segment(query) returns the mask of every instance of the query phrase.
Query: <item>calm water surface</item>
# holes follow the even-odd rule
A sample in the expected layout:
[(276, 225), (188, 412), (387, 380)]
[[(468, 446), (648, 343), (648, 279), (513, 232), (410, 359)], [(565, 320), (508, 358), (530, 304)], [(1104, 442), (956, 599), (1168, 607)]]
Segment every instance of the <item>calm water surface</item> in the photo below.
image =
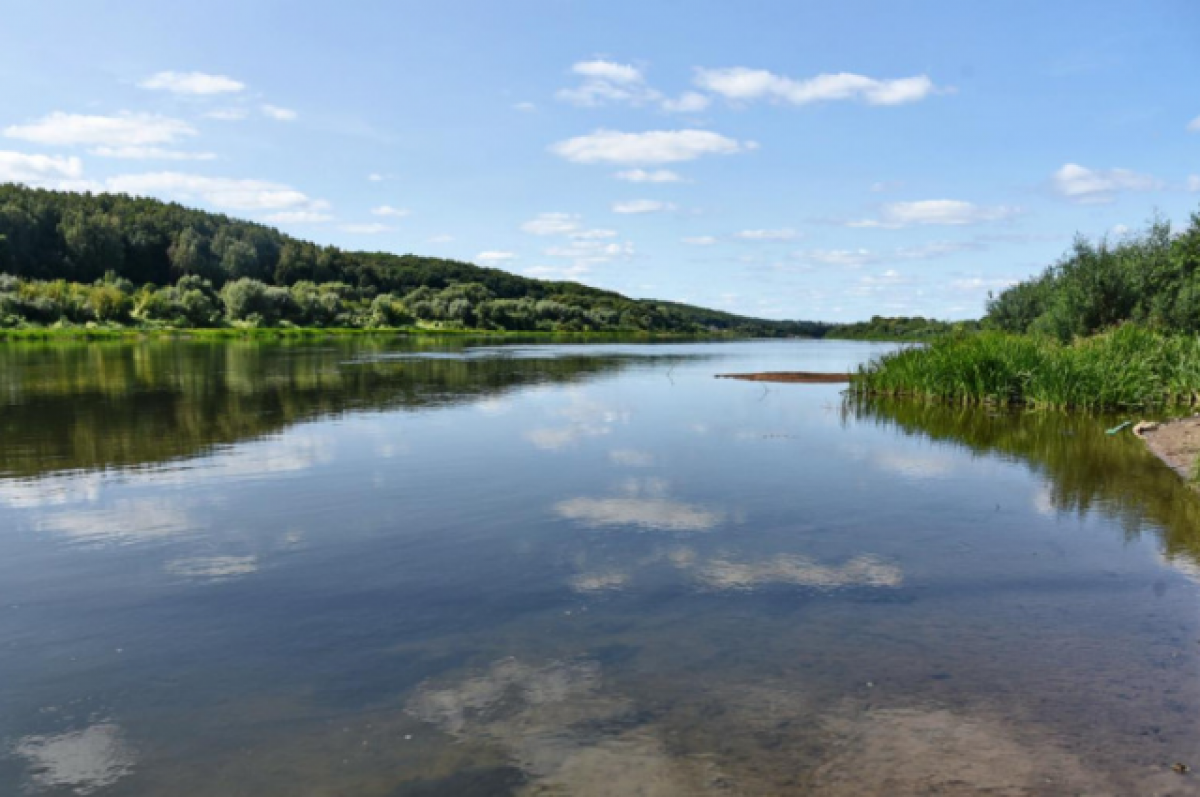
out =
[(845, 402), (837, 385), (768, 385), (712, 379), (729, 370), (844, 370), (887, 348), (851, 342), (763, 342), (642, 345), (486, 345), (362, 340), (297, 344), (163, 342), (0, 347), (0, 795), (359, 795), (1196, 794), (1195, 776), (1171, 771), (1176, 761), (1200, 768), (1200, 501), (1129, 437), (1103, 434), (1113, 419)]

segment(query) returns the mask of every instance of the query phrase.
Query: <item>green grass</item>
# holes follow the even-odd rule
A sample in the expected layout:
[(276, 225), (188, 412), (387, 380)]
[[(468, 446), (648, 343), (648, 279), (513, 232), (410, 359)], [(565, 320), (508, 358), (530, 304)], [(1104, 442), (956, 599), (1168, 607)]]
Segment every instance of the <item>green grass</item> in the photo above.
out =
[(922, 347), (909, 348), (885, 355), (860, 368), (851, 389), (859, 395), (900, 396), (969, 404), (1024, 405), (1042, 408), (1114, 409), (1151, 406), (1190, 405), (1200, 402), (1200, 336), (1166, 335), (1132, 325), (1126, 325), (1109, 332), (1067, 344), (1043, 338), (994, 332), (947, 336)]

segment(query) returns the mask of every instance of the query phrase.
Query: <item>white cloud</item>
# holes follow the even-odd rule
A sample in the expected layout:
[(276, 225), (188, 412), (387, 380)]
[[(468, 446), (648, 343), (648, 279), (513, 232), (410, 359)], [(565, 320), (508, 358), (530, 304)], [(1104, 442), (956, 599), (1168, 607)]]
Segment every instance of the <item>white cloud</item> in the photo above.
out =
[(1017, 284), (1018, 279), (1009, 277), (995, 278), (969, 277), (952, 280), (949, 284), (952, 289), (956, 291), (971, 293), (977, 293), (986, 290), (1002, 290)]
[(88, 151), (96, 156), (120, 159), (194, 161), (205, 161), (217, 159), (216, 154), (209, 152), (193, 152), (173, 150), (158, 147), (136, 146), (127, 146), (123, 147), (97, 147)]
[(645, 84), (643, 75), (639, 69), (631, 65), (602, 60), (594, 60), (576, 63), (572, 68), (572, 72), (584, 80), (576, 87), (560, 90), (556, 95), (559, 100), (583, 107), (595, 107), (610, 103), (625, 103), (640, 105), (658, 101), (662, 95)]
[(217, 109), (204, 113), (203, 117), (223, 121), (235, 121), (245, 119), (248, 114), (246, 110), (242, 108), (224, 108), (222, 109)]
[(1188, 190), (1192, 192), (1200, 192), (1200, 175), (1193, 175), (1188, 178)]
[(367, 180), (371, 182), (381, 182), (385, 179), (384, 176), (378, 173), (372, 173), (367, 175)]
[(859, 284), (866, 287), (877, 288), (908, 284), (911, 280), (910, 279), (894, 269), (887, 269), (882, 274), (876, 275), (866, 275), (859, 278)]
[(85, 115), (56, 112), (30, 124), (5, 127), (4, 134), (8, 137), (47, 145), (66, 146), (79, 145), (116, 148), (150, 146), (174, 143), (183, 138), (196, 135), (196, 130), (183, 121), (153, 114), (123, 112), (114, 116)]
[(280, 121), (293, 121), (298, 118), (298, 114), (295, 110), (269, 104), (263, 104), (260, 109), (265, 116)]
[(677, 98), (673, 99), (668, 98), (662, 101), (662, 108), (668, 112), (679, 113), (696, 113), (704, 110), (710, 105), (710, 100), (706, 95), (690, 91), (682, 94)]
[(671, 170), (663, 169), (652, 170), (634, 169), (618, 172), (615, 176), (619, 179), (629, 182), (638, 183), (673, 183), (682, 181), (681, 176)]
[(489, 264), (506, 262), (514, 260), (518, 257), (514, 252), (500, 251), (485, 251), (478, 254), (475, 259), (480, 262)]
[(613, 83), (622, 84), (638, 83), (642, 81), (643, 77), (639, 69), (631, 65), (617, 63), (598, 59), (590, 61), (579, 62), (573, 65), (572, 72), (587, 78), (605, 80)]
[(338, 229), (351, 234), (371, 235), (380, 234), (392, 231), (394, 229), (386, 224), (375, 222), (369, 222), (365, 223), (348, 223), (340, 225)]
[(648, 85), (641, 70), (633, 65), (603, 60), (594, 60), (576, 63), (571, 71), (583, 80), (578, 86), (557, 91), (556, 95), (559, 100), (583, 107), (596, 107), (608, 104), (622, 103), (634, 106), (656, 105), (668, 113), (695, 113), (706, 109), (711, 101), (706, 95), (693, 91), (687, 91), (675, 98), (669, 97)]
[(1200, 133), (1200, 116), (1198, 116), (1189, 123), (1187, 129), (1189, 132)]
[(661, 201), (645, 199), (640, 199), (614, 203), (611, 208), (614, 213), (623, 214), (641, 214), (667, 211), (675, 209), (675, 205)]
[(447, 234), (438, 234), (440, 235), (435, 235), (426, 240), (427, 242), (433, 244), (442, 244), (454, 242), (454, 237)]
[(61, 180), (77, 180), (82, 177), (83, 169), (81, 160), (77, 157), (33, 155), (10, 151), (0, 151), (0, 183), (12, 182), (25, 184), (37, 187), (54, 187)]
[(374, 215), (384, 217), (400, 218), (407, 217), (411, 212), (407, 209), (394, 207), (387, 205), (382, 205), (372, 209), (371, 212)]
[(897, 105), (921, 100), (938, 90), (926, 75), (903, 78), (881, 80), (851, 73), (823, 74), (807, 79), (799, 80), (777, 75), (765, 70), (736, 67), (732, 68), (697, 70), (695, 81), (698, 86), (731, 100), (744, 101), (764, 99), (798, 105), (822, 101), (858, 99), (872, 105)]
[(273, 224), (311, 224), (328, 222), (332, 220), (333, 216), (322, 212), (301, 210), (302, 211), (284, 211), (267, 215), (264, 220)]
[(736, 237), (740, 239), (750, 241), (779, 242), (792, 240), (798, 237), (799, 234), (794, 230), (790, 228), (783, 228), (781, 229), (760, 229), (746, 230), (736, 233)]
[(980, 206), (970, 202), (954, 200), (927, 200), (921, 201), (890, 203), (882, 206), (879, 219), (869, 219), (849, 222), (847, 226), (863, 228), (898, 228), (917, 225), (969, 225), (1010, 218), (1020, 213), (1020, 208), (1005, 206)]
[(919, 261), (939, 258), (966, 251), (974, 251), (984, 248), (978, 241), (955, 242), (951, 241), (935, 241), (924, 244), (897, 248), (885, 253), (862, 248), (854, 249), (814, 250), (798, 251), (793, 254), (793, 258), (806, 263), (853, 268), (892, 261)]
[(520, 102), (513, 105), (513, 109), (524, 112), (532, 112), (537, 110), (537, 106), (531, 102), (526, 101), (524, 102)]
[(575, 259), (577, 263), (587, 265), (608, 262), (616, 258), (625, 258), (632, 257), (634, 250), (633, 244), (629, 241), (605, 243), (601, 241), (581, 240), (574, 240), (569, 245), (549, 247), (544, 253), (547, 257), (568, 258)]
[(521, 230), (528, 233), (541, 236), (550, 235), (566, 235), (577, 231), (580, 227), (580, 219), (578, 215), (560, 212), (546, 212), (521, 225)]
[(296, 210), (320, 211), (328, 208), (328, 203), (321, 200), (315, 200), (288, 185), (262, 180), (202, 176), (175, 172), (157, 172), (113, 177), (105, 181), (106, 189), (112, 192), (156, 196), (182, 200), (202, 200), (218, 207), (237, 210), (268, 210), (273, 211)]
[(1094, 170), (1069, 162), (1055, 172), (1052, 178), (1052, 184), (1055, 191), (1068, 200), (1083, 204), (1099, 204), (1113, 201), (1117, 193), (1124, 191), (1134, 191), (1141, 192), (1161, 189), (1163, 185), (1161, 181), (1151, 176), (1120, 168)]
[(698, 246), (710, 246), (716, 244), (718, 241), (716, 237), (712, 236), (694, 236), (692, 237), (686, 237), (682, 239), (682, 242), (689, 245)]
[(866, 249), (836, 249), (832, 250), (812, 250), (794, 253), (797, 259), (807, 262), (851, 268), (855, 268), (878, 261), (880, 257)]
[(589, 134), (553, 144), (550, 151), (569, 161), (586, 164), (599, 163), (642, 165), (690, 161), (710, 154), (733, 154), (757, 147), (751, 142), (740, 142), (711, 131), (691, 129), (632, 133), (601, 129)]
[(579, 215), (561, 212), (544, 212), (521, 225), (521, 230), (527, 233), (540, 236), (555, 236), (566, 237), (578, 242), (578, 246), (572, 244), (578, 252), (587, 247), (597, 248), (602, 245), (596, 242), (617, 237), (617, 231), (607, 229), (585, 228)]
[(165, 71), (151, 76), (138, 84), (142, 89), (163, 90), (178, 94), (199, 95), (209, 95), (240, 92), (245, 88), (245, 84), (223, 75), (213, 75), (201, 72), (183, 72)]

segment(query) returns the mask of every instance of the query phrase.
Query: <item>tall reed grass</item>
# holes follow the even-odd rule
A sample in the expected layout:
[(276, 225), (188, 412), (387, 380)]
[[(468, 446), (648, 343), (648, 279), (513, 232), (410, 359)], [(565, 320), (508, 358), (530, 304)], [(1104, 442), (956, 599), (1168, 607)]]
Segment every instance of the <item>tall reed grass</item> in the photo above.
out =
[(950, 402), (1061, 408), (1110, 409), (1200, 403), (1200, 336), (1167, 335), (1133, 325), (1125, 325), (1111, 331), (1067, 344), (1044, 338), (995, 332), (947, 336), (922, 347), (908, 348), (882, 356), (860, 368), (850, 388), (858, 395), (902, 396)]

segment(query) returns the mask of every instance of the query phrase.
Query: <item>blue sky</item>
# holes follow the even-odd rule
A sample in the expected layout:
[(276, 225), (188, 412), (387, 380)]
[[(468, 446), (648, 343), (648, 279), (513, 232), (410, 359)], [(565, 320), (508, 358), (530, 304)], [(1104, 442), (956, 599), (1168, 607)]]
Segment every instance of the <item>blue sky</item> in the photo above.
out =
[(1140, 227), (1155, 211), (1179, 223), (1200, 206), (1200, 4), (1189, 2), (966, 3), (493, 0), (489, 2), (67, 2), (44, 0), (6, 8), (0, 54), (0, 178), (46, 186), (142, 193), (267, 222), (303, 238), (353, 248), (441, 256), (760, 316), (839, 320), (903, 314), (978, 317), (988, 291), (1038, 271), (1063, 252), (1076, 232), (1097, 236)]

